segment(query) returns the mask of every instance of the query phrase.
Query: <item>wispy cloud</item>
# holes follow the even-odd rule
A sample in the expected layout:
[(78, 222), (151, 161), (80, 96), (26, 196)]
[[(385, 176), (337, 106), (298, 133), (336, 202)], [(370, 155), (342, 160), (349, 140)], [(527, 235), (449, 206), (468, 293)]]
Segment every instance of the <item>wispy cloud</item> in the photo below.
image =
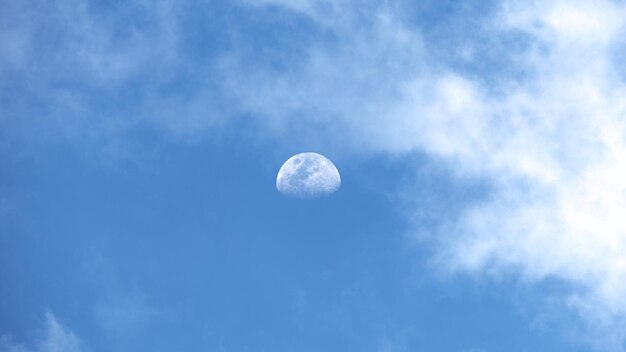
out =
[(162, 311), (148, 304), (144, 295), (136, 292), (132, 292), (122, 297), (117, 298), (117, 300), (98, 305), (95, 310), (95, 315), (97, 320), (100, 325), (108, 334), (117, 338), (132, 336), (132, 334), (145, 328), (155, 321), (161, 319), (164, 315)]
[(40, 337), (35, 341), (30, 341), (23, 344), (14, 342), (6, 336), (0, 338), (0, 350), (8, 352), (77, 352), (84, 351), (81, 341), (73, 332), (58, 322), (56, 318), (53, 314), (49, 312), (45, 314), (45, 324), (43, 329), (40, 333)]
[[(344, 136), (353, 139), (355, 149), (366, 148), (381, 152), (404, 153), (419, 150), (448, 163), (451, 171), (465, 176), (490, 179), (493, 189), (487, 200), (466, 210), (452, 227), (448, 223), (437, 235), (440, 266), (448, 270), (519, 275), (527, 283), (555, 278), (571, 285), (571, 291), (563, 297), (566, 307), (579, 312), (587, 322), (588, 338), (601, 349), (621, 349), (623, 322), (626, 312), (626, 226), (622, 218), (626, 210), (626, 87), (616, 66), (615, 54), (624, 32), (625, 6), (610, 1), (539, 2), (506, 1), (482, 25), (482, 34), (465, 36), (465, 69), (432, 61), (433, 43), (425, 42), (419, 29), (404, 23), (403, 17), (384, 5), (370, 13), (368, 27), (333, 27), (341, 42), (313, 47), (306, 61), (293, 72), (259, 77), (253, 91), (271, 92), (259, 95), (245, 89), (235, 89), (249, 109), (275, 118), (314, 115), (331, 123), (345, 123)], [(514, 38), (520, 42), (500, 49), (511, 68), (498, 68), (496, 77), (475, 77), (481, 60), (491, 53), (480, 53), (482, 35), (493, 38)], [(291, 6), (294, 11), (318, 20), (317, 1)], [(326, 28), (331, 21), (327, 17), (318, 21)], [(273, 4), (290, 7), (282, 1)]]
[(129, 288), (120, 282), (118, 271), (115, 266), (101, 251), (92, 250), (86, 253), (84, 267), (85, 273), (98, 293), (95, 297), (96, 299), (93, 309), (93, 316), (98, 326), (107, 336), (112, 341), (125, 341), (138, 334), (171, 317), (173, 311), (167, 307), (154, 305), (151, 301), (151, 295), (136, 286)]

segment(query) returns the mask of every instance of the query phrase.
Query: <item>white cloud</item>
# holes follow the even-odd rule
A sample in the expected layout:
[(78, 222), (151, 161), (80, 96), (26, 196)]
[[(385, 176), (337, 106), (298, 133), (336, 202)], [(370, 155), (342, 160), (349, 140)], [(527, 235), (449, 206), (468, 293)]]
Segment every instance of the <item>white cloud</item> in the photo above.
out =
[(7, 337), (0, 338), (0, 350), (8, 352), (79, 352), (84, 350), (80, 339), (70, 330), (60, 324), (52, 313), (46, 313), (45, 318), (45, 325), (38, 340), (25, 344), (19, 344), (12, 341)]
[[(240, 84), (235, 90), (244, 107), (271, 120), (306, 119), (310, 110), (319, 116), (314, 118), (329, 124), (344, 124), (344, 137), (352, 140), (355, 150), (369, 149), (381, 152), (404, 153), (419, 150), (446, 161), (452, 170), (462, 175), (486, 178), (492, 181), (494, 190), (487, 201), (467, 209), (451, 231), (449, 225), (437, 235), (443, 268), (480, 273), (515, 273), (530, 283), (556, 278), (572, 285), (571, 293), (563, 297), (566, 306), (582, 315), (587, 322), (588, 337), (602, 350), (620, 350), (624, 335), (612, 331), (624, 331), (626, 314), (626, 122), (626, 84), (619, 78), (613, 57), (615, 46), (625, 33), (626, 6), (610, 1), (507, 1), (485, 25), (490, 36), (519, 35), (526, 43), (522, 52), (512, 53), (515, 66), (499, 74), (498, 80), (479, 80), (467, 73), (430, 60), (431, 47), (415, 29), (402, 22), (402, 17), (383, 5), (371, 16), (369, 25), (350, 28), (343, 26), (332, 27), (343, 41), (337, 46), (321, 45), (311, 48), (309, 58), (290, 73), (257, 77), (249, 91)], [(318, 20), (319, 15), (308, 6), (295, 6), (294, 10)], [(468, 45), (480, 45), (480, 40), (467, 36)], [(327, 18), (319, 21), (325, 26), (334, 21)], [(282, 6), (290, 6), (285, 2), (273, 2)], [(524, 77), (514, 76), (521, 71)]]
[[(10, 1), (1, 3), (0, 34), (3, 44), (0, 48), (0, 74), (7, 77), (2, 96), (7, 102), (0, 107), (0, 120), (5, 131), (9, 131), (1, 143), (9, 145), (15, 140), (28, 141), (32, 148), (43, 142), (64, 138), (68, 141), (87, 145), (91, 143), (114, 150), (125, 132), (142, 123), (145, 117), (149, 116), (151, 124), (184, 131), (191, 126), (196, 129), (212, 124), (209, 119), (199, 122), (198, 114), (207, 113), (198, 111), (205, 94), (200, 93), (198, 99), (191, 99), (184, 95), (164, 97), (156, 88), (175, 79), (179, 68), (178, 7), (167, 1), (152, 3), (148, 1), (137, 1), (120, 6), (102, 6), (101, 11), (94, 10), (87, 2), (74, 0), (43, 1), (36, 5), (25, 2)], [(189, 104), (190, 100), (196, 101), (195, 105)], [(40, 129), (31, 126), (46, 126)]]

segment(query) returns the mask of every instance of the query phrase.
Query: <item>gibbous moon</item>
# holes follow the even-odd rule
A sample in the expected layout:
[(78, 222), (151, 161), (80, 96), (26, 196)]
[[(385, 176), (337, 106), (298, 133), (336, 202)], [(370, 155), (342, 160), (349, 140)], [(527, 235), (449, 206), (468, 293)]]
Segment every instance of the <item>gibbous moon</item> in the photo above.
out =
[(311, 152), (296, 154), (290, 158), (283, 164), (278, 173), (276, 181), (277, 190), (281, 193), (287, 196), (304, 199), (316, 198), (330, 195), (336, 191), (341, 185), (341, 180), (339, 172), (333, 163), (325, 157), (319, 154)]

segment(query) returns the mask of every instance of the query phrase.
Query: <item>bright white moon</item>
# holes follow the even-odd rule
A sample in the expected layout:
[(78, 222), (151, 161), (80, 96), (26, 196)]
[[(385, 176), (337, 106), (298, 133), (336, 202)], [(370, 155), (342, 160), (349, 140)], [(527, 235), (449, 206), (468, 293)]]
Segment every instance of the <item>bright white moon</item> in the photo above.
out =
[(282, 165), (277, 176), (276, 182), (276, 186), (279, 192), (290, 197), (301, 198), (316, 198), (329, 195), (336, 191), (341, 185), (341, 180), (339, 172), (333, 163), (325, 157), (319, 154), (310, 152), (296, 154), (290, 158)]

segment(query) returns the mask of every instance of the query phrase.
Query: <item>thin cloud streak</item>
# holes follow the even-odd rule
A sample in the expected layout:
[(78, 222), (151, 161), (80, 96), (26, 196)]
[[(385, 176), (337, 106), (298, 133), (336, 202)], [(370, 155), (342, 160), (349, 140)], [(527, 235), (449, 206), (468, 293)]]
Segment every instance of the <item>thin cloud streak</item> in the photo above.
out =
[(40, 336), (39, 340), (30, 342), (27, 344), (22, 344), (14, 342), (6, 336), (0, 338), (0, 347), (2, 351), (11, 352), (79, 352), (84, 351), (82, 343), (78, 337), (69, 329), (58, 322), (56, 318), (51, 312), (45, 313), (45, 324)]

